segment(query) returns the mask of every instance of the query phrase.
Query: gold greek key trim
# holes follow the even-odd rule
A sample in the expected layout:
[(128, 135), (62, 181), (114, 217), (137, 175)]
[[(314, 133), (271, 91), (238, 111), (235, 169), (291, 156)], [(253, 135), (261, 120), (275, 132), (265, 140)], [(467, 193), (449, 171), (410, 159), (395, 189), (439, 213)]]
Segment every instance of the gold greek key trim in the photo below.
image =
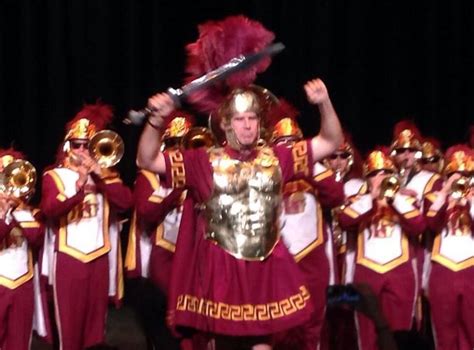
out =
[(184, 187), (186, 181), (185, 174), (184, 159), (182, 154), (179, 150), (169, 151), (169, 157), (171, 165), (171, 169), (172, 185), (173, 188), (180, 188)]
[(474, 256), (467, 259), (457, 263), (447, 257), (442, 255), (440, 251), (441, 245), (441, 234), (438, 234), (435, 239), (433, 247), (432, 255), (431, 260), (437, 262), (455, 272), (474, 266)]
[(295, 174), (302, 173), (306, 176), (308, 176), (310, 172), (309, 171), (309, 162), (307, 152), (307, 141), (301, 141), (297, 143), (296, 143), (292, 149), (292, 154), (294, 162), (294, 172)]
[(0, 276), (0, 285), (1, 285), (9, 289), (14, 289), (20, 286), (28, 281), (32, 278), (34, 273), (33, 266), (33, 262), (32, 253), (30, 249), (28, 249), (28, 268), (27, 272), (18, 278), (14, 280), (8, 278), (4, 276)]
[(279, 301), (262, 304), (229, 304), (205, 299), (186, 294), (178, 296), (176, 310), (200, 314), (208, 318), (236, 321), (266, 321), (272, 319), (276, 319), (290, 315), (305, 308), (310, 297), (310, 294), (305, 286), (300, 286), (298, 293), (293, 295), (288, 298)]

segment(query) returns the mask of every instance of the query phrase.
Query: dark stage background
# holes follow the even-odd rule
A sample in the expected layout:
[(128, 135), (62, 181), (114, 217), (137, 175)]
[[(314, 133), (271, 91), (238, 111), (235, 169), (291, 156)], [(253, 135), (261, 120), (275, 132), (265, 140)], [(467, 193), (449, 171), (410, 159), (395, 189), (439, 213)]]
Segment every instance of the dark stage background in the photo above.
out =
[(413, 117), (424, 134), (441, 138), (445, 145), (465, 140), (467, 127), (474, 119), (474, 85), (472, 81), (474, 62), (474, 1), (364, 1), (316, 0), (297, 1), (229, 0), (221, 1), (107, 0), (0, 0), (0, 147), (6, 147), (13, 143), (20, 150), (25, 152), (40, 171), (53, 162), (56, 150), (64, 135), (64, 125), (81, 107), (84, 102), (93, 102), (98, 98), (115, 106), (116, 120), (113, 126), (126, 140), (126, 154), (120, 166), (125, 179), (131, 185), (135, 172), (134, 158), (140, 129), (123, 126), (120, 121), (130, 107), (144, 107), (148, 96), (169, 86), (178, 87), (183, 79), (184, 45), (198, 38), (196, 24), (211, 19), (219, 19), (232, 14), (244, 14), (259, 21), (276, 33), (276, 40), (284, 43), (287, 49), (275, 58), (272, 66), (256, 82), (289, 100), (303, 111), (301, 122), (307, 135), (313, 135), (319, 127), (318, 117), (306, 103), (302, 86), (308, 79), (319, 76), (326, 82), (335, 106), (345, 126), (354, 136), (355, 142), (364, 152), (374, 145), (390, 143), (392, 124), (404, 117)]

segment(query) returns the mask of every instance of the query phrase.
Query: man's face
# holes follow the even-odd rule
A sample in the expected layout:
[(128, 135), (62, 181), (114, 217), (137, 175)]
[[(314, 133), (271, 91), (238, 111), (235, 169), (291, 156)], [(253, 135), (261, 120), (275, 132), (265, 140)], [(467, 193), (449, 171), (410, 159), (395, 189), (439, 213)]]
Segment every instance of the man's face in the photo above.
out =
[(243, 112), (234, 114), (231, 119), (231, 127), (234, 132), (238, 142), (243, 146), (249, 146), (253, 145), (259, 136), (259, 124), (260, 122), (258, 116), (253, 112)]
[(74, 161), (76, 161), (80, 164), (82, 160), (86, 157), (90, 157), (89, 148), (89, 141), (87, 140), (70, 140), (70, 152), (71, 156), (70, 158)]
[(416, 150), (411, 148), (397, 148), (399, 149), (395, 149), (395, 154), (394, 159), (396, 164), (399, 168), (402, 167), (406, 169), (408, 169), (412, 168), (415, 162), (415, 158)]
[(434, 156), (427, 159), (421, 159), (420, 164), (421, 162), (422, 169), (433, 172), (439, 172), (440, 170), (440, 164), (441, 160), (439, 156)]
[(331, 169), (335, 172), (342, 172), (346, 170), (348, 166), (349, 163), (350, 153), (346, 152), (335, 152), (327, 158), (328, 163)]

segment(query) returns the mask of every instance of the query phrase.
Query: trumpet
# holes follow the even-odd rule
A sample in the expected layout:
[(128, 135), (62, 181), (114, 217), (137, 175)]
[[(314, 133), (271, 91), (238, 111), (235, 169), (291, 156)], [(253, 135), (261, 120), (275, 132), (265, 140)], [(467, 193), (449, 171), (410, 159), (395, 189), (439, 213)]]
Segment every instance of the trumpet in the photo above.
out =
[(29, 161), (17, 159), (4, 168), (4, 169), (0, 176), (0, 191), (8, 195), (18, 198), (27, 197), (34, 192), (37, 176), (35, 167)]
[(389, 200), (393, 200), (396, 194), (399, 190), (401, 186), (400, 179), (396, 176), (394, 174), (383, 179), (380, 185), (380, 191), (379, 198), (381, 199), (386, 198)]
[(474, 177), (470, 177), (462, 176), (451, 184), (451, 195), (454, 199), (458, 199), (463, 198), (467, 196), (474, 185)]
[(97, 162), (101, 168), (107, 168), (111, 167), (115, 165), (120, 161), (123, 156), (124, 152), (124, 144), (123, 140), (116, 132), (109, 130), (103, 130), (96, 133), (91, 139), (89, 143), (89, 151), (91, 155)]

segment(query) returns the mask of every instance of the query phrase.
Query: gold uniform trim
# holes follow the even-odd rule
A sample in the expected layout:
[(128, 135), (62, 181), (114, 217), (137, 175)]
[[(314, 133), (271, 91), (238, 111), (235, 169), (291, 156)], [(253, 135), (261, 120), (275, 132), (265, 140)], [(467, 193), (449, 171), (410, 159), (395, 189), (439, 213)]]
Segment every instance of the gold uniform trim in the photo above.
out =
[(332, 170), (331, 169), (327, 169), (321, 173), (313, 177), (316, 182), (319, 182), (333, 175), (334, 174)]
[(40, 227), (40, 223), (36, 221), (29, 221), (27, 222), (20, 222), (19, 225), (20, 227), (25, 228), (38, 228)]
[(65, 192), (65, 188), (63, 183), (61, 179), (57, 173), (53, 170), (50, 170), (45, 173), (45, 175), (51, 176), (59, 192), (57, 196), (56, 195), (56, 199), (60, 201), (60, 202), (64, 202), (67, 198), (67, 196), (63, 193)]
[(420, 215), (420, 211), (417, 209), (413, 209), (415, 210), (412, 210), (402, 215), (407, 219), (410, 219)]
[(109, 252), (111, 248), (110, 242), (109, 231), (109, 206), (108, 201), (104, 198), (103, 223), (103, 232), (104, 244), (97, 249), (87, 254), (80, 251), (72, 247), (67, 245), (67, 217), (63, 217), (60, 219), (59, 238), (58, 250), (77, 259), (78, 260), (85, 263), (89, 262)]
[(4, 276), (0, 276), (0, 285), (1, 285), (9, 289), (14, 289), (20, 286), (28, 281), (33, 278), (34, 271), (33, 268), (33, 264), (32, 253), (30, 249), (28, 249), (28, 268), (27, 272), (18, 278), (14, 280), (8, 278)]
[(292, 149), (292, 154), (294, 162), (294, 173), (296, 174), (301, 173), (305, 175), (305, 176), (309, 176), (309, 162), (307, 152), (308, 152), (307, 147), (307, 142), (305, 141), (301, 141), (296, 143)]
[(350, 217), (354, 219), (355, 219), (361, 215), (356, 211), (348, 206), (343, 209), (343, 213), (344, 213)]
[(151, 195), (148, 199), (149, 202), (156, 203), (158, 204), (162, 202), (163, 200), (163, 198), (159, 196), (153, 195)]
[(130, 226), (128, 239), (127, 248), (124, 264), (126, 271), (132, 271), (136, 269), (136, 258), (137, 260), (136, 251), (137, 247), (136, 236), (136, 210), (134, 210), (132, 216)]
[(176, 308), (179, 311), (184, 311), (194, 313), (215, 319), (220, 319), (234, 321), (266, 321), (283, 317), (288, 316), (296, 312), (305, 308), (310, 297), (310, 294), (305, 286), (299, 286), (299, 292), (283, 300), (262, 304), (229, 304), (201, 298), (186, 294), (178, 296)]
[(140, 170), (140, 173), (146, 178), (153, 189), (153, 190), (157, 190), (160, 186), (160, 182), (156, 175), (153, 173), (149, 171), (145, 170)]
[(172, 188), (180, 188), (184, 187), (185, 183), (185, 174), (184, 159), (182, 154), (179, 150), (169, 151), (169, 157), (171, 166)]
[(436, 174), (434, 174), (429, 180), (425, 186), (424, 191), (423, 189), (423, 194), (427, 194), (427, 193), (432, 191), (432, 188), (435, 182), (439, 179), (440, 179), (440, 175)]
[(403, 231), (401, 233), (402, 237), (401, 242), (401, 255), (385, 264), (380, 264), (364, 256), (365, 249), (364, 234), (363, 228), (358, 235), (357, 263), (379, 273), (385, 273), (406, 262), (409, 260), (409, 243), (407, 238)]
[(115, 178), (103, 180), (105, 184), (121, 183), (122, 183), (122, 180), (119, 178), (117, 177)]
[(156, 234), (155, 245), (163, 248), (174, 253), (176, 248), (175, 244), (169, 241), (164, 238), (164, 229), (163, 224), (161, 224), (157, 227), (156, 232)]
[(316, 201), (316, 214), (318, 222), (317, 225), (317, 238), (312, 242), (305, 248), (294, 256), (295, 261), (298, 262), (319, 246), (324, 242), (323, 230), (324, 228), (323, 223), (322, 212), (320, 204)]
[(455, 262), (447, 257), (443, 256), (440, 251), (441, 245), (441, 234), (438, 234), (435, 239), (433, 247), (432, 255), (431, 260), (437, 262), (455, 272), (474, 266), (474, 257), (471, 257), (458, 263)]
[(430, 209), (427, 214), (428, 217), (435, 217), (437, 215), (438, 211), (432, 210)]

